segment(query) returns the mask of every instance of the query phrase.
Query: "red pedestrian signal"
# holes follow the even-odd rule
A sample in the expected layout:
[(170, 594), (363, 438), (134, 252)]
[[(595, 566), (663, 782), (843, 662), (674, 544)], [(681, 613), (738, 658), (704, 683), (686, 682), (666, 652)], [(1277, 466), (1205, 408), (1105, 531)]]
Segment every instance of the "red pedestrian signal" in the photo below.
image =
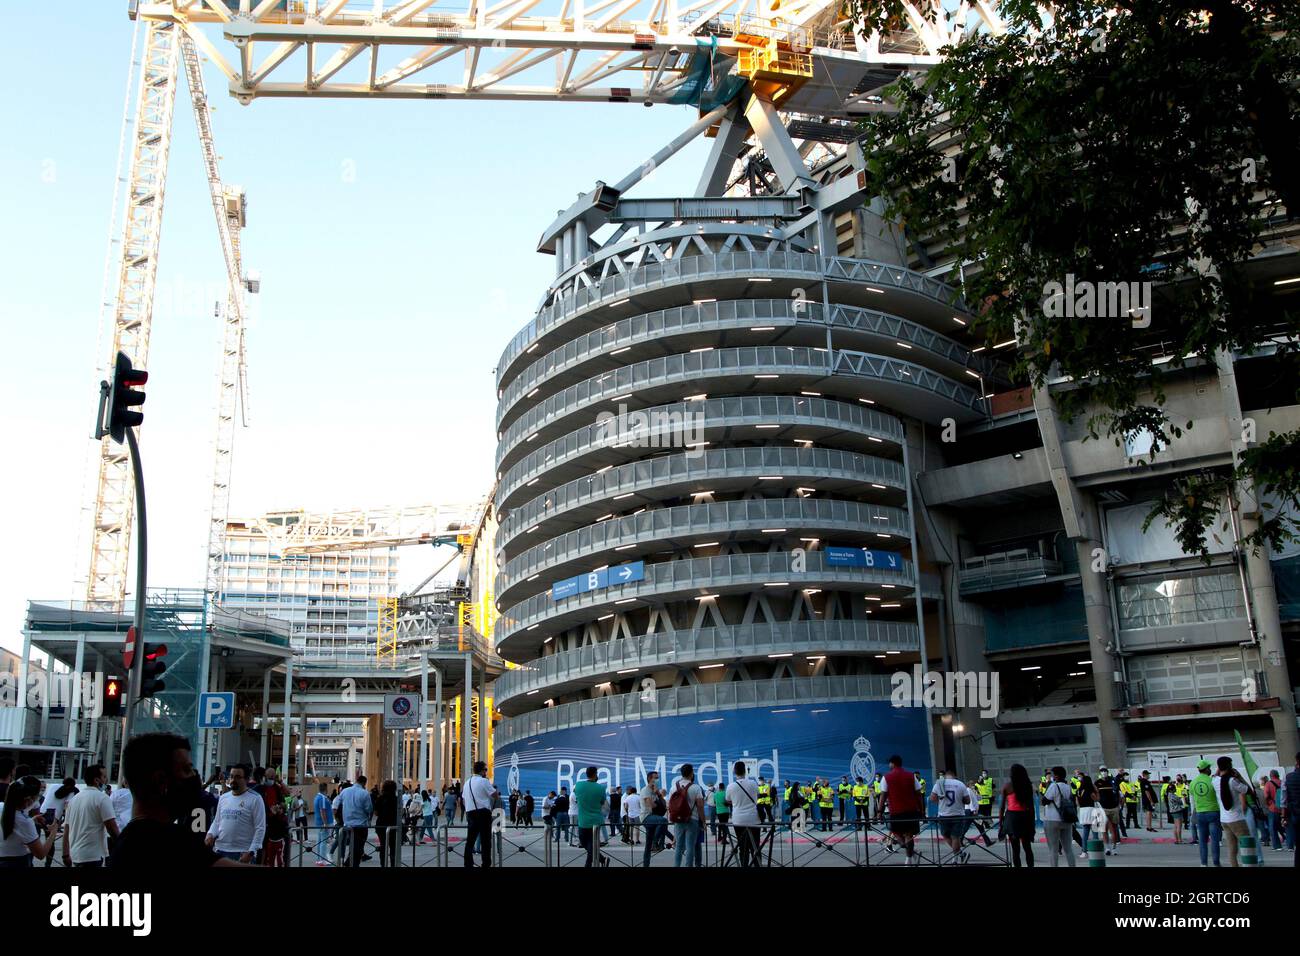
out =
[(102, 705), (102, 717), (119, 717), (122, 713), (123, 682), (117, 676), (110, 676), (105, 679), (104, 691)]

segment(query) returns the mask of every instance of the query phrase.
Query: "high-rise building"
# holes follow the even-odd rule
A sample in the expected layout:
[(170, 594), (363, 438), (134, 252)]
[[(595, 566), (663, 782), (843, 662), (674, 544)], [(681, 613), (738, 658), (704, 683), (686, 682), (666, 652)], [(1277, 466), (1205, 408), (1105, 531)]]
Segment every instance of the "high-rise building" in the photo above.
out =
[(248, 610), (291, 622), (293, 647), (307, 657), (328, 656), (332, 650), (347, 645), (373, 643), (378, 621), (377, 599), (397, 596), (398, 548), (283, 553), (275, 540), (303, 518), (304, 511), (271, 512), (256, 519), (227, 521), (217, 603), (229, 610)]

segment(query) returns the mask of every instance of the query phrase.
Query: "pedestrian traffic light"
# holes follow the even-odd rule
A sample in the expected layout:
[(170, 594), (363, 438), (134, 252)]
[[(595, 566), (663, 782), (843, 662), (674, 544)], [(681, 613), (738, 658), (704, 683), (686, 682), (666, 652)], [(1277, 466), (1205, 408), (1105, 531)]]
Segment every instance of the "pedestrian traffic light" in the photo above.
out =
[(162, 658), (167, 655), (168, 649), (165, 644), (153, 644), (145, 643), (139, 699), (143, 700), (155, 696), (161, 691), (165, 689), (165, 682), (158, 678), (166, 669), (166, 665)]
[(123, 685), (121, 679), (115, 676), (105, 677), (104, 693), (102, 703), (102, 716), (111, 718), (122, 716), (122, 691)]
[(126, 429), (140, 425), (143, 420), (143, 413), (132, 409), (145, 403), (146, 397), (145, 393), (134, 388), (145, 384), (148, 378), (148, 372), (134, 368), (129, 357), (121, 351), (117, 356), (109, 403), (108, 426), (107, 430), (115, 442), (124, 443)]

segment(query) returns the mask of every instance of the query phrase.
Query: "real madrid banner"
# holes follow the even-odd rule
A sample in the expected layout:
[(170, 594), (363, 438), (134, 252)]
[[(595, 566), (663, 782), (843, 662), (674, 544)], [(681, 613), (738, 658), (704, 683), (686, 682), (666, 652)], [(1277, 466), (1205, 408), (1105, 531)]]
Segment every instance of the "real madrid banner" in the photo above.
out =
[(816, 777), (870, 779), (897, 752), (908, 767), (927, 765), (923, 708), (893, 708), (887, 700), (718, 711), (561, 730), (520, 740), (499, 749), (496, 756), (495, 784), (505, 793), (528, 790), (537, 796), (573, 786), (587, 766), (597, 766), (601, 784), (641, 787), (649, 770), (658, 770), (662, 784), (671, 785), (683, 763), (693, 763), (698, 780), (706, 785), (731, 780), (733, 763), (745, 760), (750, 776), (780, 781), (806, 781)]

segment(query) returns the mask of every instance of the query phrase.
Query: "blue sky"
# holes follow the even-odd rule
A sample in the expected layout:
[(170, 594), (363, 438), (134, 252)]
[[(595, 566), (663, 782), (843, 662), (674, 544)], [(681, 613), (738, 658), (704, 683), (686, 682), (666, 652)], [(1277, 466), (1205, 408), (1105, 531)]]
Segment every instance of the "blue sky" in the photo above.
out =
[[(259, 100), (244, 108), (225, 94), (225, 78), (209, 65), (205, 69), (224, 181), (246, 187), (249, 207), (243, 258), (264, 280), (249, 335), (250, 423), (236, 437), (231, 514), (291, 507), (353, 507), (466, 499), (486, 491), (492, 479), (494, 369), (504, 343), (526, 322), (553, 275), (554, 260), (535, 252), (536, 240), (557, 212), (598, 179), (615, 182), (696, 118), (689, 107), (427, 101)], [(9, 31), (32, 42), (12, 45), (2, 63), (0, 162), (0, 312), (9, 370), (0, 385), (7, 452), (0, 478), (8, 534), (0, 558), (0, 645), (18, 649), (25, 600), (74, 598), (73, 579), (85, 563), (85, 506), (93, 488), (83, 466), (96, 404), (100, 298), (123, 95), (133, 30), (122, 3), (95, 3), (70, 18), (58, 4), (17, 5), (8, 11)], [(182, 87), (176, 107), (142, 443), (150, 507), (151, 586), (202, 585), (214, 437), (219, 329), (210, 301), (223, 289), (223, 269), (187, 91)], [(692, 190), (709, 144), (697, 140), (637, 189), (637, 195), (678, 195)], [(431, 557), (407, 552), (407, 573), (421, 577)]]

